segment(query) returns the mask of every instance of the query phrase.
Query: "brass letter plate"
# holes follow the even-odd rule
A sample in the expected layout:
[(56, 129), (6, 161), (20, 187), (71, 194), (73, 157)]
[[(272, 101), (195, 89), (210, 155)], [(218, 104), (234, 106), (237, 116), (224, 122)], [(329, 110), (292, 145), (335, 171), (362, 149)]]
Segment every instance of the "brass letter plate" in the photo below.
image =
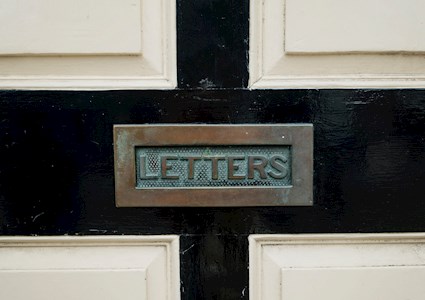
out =
[(117, 207), (182, 206), (301, 206), (313, 205), (313, 126), (309, 124), (279, 124), (275, 125), (114, 125), (115, 181)]

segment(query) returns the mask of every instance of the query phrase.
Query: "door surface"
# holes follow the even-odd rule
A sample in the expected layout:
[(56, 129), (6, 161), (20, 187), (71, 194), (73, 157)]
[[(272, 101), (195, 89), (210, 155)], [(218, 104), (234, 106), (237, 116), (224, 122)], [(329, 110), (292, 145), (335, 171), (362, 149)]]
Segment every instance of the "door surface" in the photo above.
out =
[[(308, 234), (414, 232), (425, 231), (425, 204), (424, 200), (425, 166), (425, 92), (419, 87), (398, 89), (389, 85), (366, 88), (360, 86), (341, 89), (328, 87), (318, 88), (308, 84), (285, 89), (275, 83), (274, 89), (249, 89), (250, 2), (246, 0), (177, 0), (176, 5), (176, 36), (177, 46), (175, 82), (163, 74), (156, 86), (139, 89), (132, 84), (117, 85), (117, 78), (107, 81), (112, 87), (95, 85), (96, 90), (61, 90), (5, 88), (0, 91), (0, 234), (5, 237), (24, 236), (174, 235), (180, 238), (180, 299), (249, 299), (249, 234)], [(314, 127), (314, 205), (310, 207), (255, 207), (211, 208), (181, 207), (119, 208), (115, 206), (114, 183), (113, 124), (205, 123), (212, 124), (312, 123)], [(130, 56), (141, 47), (137, 40), (123, 41), (125, 49), (116, 49), (114, 43), (107, 43), (110, 51), (126, 52)], [(400, 53), (411, 49), (399, 49), (389, 38), (387, 41), (398, 56), (386, 63), (401, 64), (399, 58), (405, 55)], [(312, 44), (293, 44), (293, 51), (316, 51)], [(322, 43), (317, 51), (329, 49), (333, 53), (345, 50)], [(420, 76), (425, 70), (410, 61), (409, 65)], [(108, 66), (105, 75), (115, 71), (115, 65)], [(362, 43), (353, 45), (363, 52)], [(337, 278), (339, 274), (331, 273), (328, 278)], [(126, 30), (127, 23), (120, 23), (121, 29)], [(127, 22), (138, 22), (135, 16)], [(308, 61), (303, 70), (309, 70)], [(291, 276), (302, 276), (291, 272)]]

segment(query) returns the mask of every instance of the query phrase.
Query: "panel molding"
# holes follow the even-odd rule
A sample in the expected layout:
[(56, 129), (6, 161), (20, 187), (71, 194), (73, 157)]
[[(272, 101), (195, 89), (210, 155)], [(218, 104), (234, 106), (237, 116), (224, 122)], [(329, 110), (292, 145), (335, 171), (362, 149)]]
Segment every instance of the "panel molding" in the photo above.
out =
[(274, 89), (339, 88), (343, 89), (356, 88), (425, 88), (425, 72), (424, 53), (388, 53), (384, 52), (374, 53), (349, 53), (351, 52), (293, 54), (285, 52), (285, 29), (286, 1), (276, 0), (250, 0), (250, 30), (249, 71), (250, 75), (249, 84), (249, 89)]
[(386, 234), (319, 234), (249, 235), (249, 254), (250, 300), (272, 300), (283, 299), (282, 285), (284, 287), (283, 277), (284, 271), (302, 271), (315, 270), (315, 275), (322, 270), (363, 270), (363, 268), (373, 268), (381, 271), (383, 267), (396, 271), (417, 271), (423, 274), (425, 270), (425, 233), (390, 233)]
[[(27, 278), (34, 276), (43, 276), (48, 279), (55, 275), (78, 280), (91, 279), (94, 285), (102, 285), (99, 275), (110, 283), (115, 281), (114, 296), (110, 295), (111, 299), (120, 299), (122, 293), (127, 292), (131, 294), (130, 288), (134, 288), (134, 295), (143, 295), (143, 299), (168, 300), (180, 300), (179, 236), (163, 236), (77, 236), (25, 237), (0, 237), (0, 277), (9, 278), (10, 288), (2, 287), (0, 294), (7, 298), (8, 292), (13, 293), (13, 284), (19, 284), (20, 274)], [(49, 288), (44, 288), (40, 285), (41, 279), (37, 277), (38, 285), (29, 287), (28, 291), (36, 292), (34, 300), (48, 293), (55, 294), (59, 291), (48, 292)], [(84, 283), (82, 292), (92, 292), (89, 284)], [(72, 283), (62, 283), (61, 287), (73, 287)], [(120, 280), (125, 280), (120, 287), (125, 287), (125, 290), (116, 291), (120, 286)], [(25, 297), (25, 289), (19, 295)], [(78, 290), (72, 289), (71, 293), (78, 293)]]
[(53, 55), (45, 56), (0, 56), (0, 89), (39, 90), (107, 90), (150, 89), (174, 89), (177, 85), (176, 40), (176, 3), (172, 0), (141, 0), (141, 52), (137, 55), (92, 55), (58, 56)]

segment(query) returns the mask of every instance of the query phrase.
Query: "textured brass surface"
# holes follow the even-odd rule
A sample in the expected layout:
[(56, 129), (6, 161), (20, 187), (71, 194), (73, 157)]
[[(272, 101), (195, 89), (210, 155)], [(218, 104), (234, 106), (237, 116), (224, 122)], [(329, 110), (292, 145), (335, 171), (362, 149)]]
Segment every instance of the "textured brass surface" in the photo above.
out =
[(156, 188), (171, 187), (176, 188), (195, 187), (218, 187), (265, 186), (291, 186), (291, 146), (229, 146), (179, 147), (136, 147), (136, 188)]
[(170, 206), (276, 206), (289, 205), (298, 206), (313, 205), (313, 128), (311, 124), (278, 124), (274, 125), (114, 125), (115, 178), (116, 202), (117, 207)]

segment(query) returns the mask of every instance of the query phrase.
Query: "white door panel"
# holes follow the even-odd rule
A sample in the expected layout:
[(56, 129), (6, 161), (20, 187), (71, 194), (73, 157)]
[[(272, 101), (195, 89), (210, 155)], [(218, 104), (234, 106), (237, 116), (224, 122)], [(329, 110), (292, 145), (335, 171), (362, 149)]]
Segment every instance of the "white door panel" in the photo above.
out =
[(91, 237), (0, 237), (0, 299), (12, 299), (17, 300), (32, 299), (37, 300), (52, 299), (105, 300), (180, 300), (179, 255), (179, 238), (175, 236), (101, 236)]
[(425, 24), (423, 16), (425, 2), (420, 0), (267, 0), (250, 0), (250, 77), (249, 84), (250, 88), (297, 89), (318, 88), (425, 88)]
[(408, 299), (413, 300), (422, 300), (425, 294), (425, 234), (345, 234), (291, 235), (250, 235), (250, 300), (304, 300), (308, 299), (327, 300), (358, 300), (375, 300), (379, 299), (392, 300)]
[(1, 0), (0, 8), (0, 89), (98, 90), (131, 89), (171, 89), (177, 85), (176, 71), (176, 4), (174, 0)]
[(1, 0), (0, 6), (0, 55), (68, 54), (129, 54), (140, 55), (141, 49), (141, 15), (140, 0), (33, 0), (29, 1), (15, 0)]
[(425, 278), (425, 267), (368, 267), (346, 268), (326, 268), (296, 269), (282, 268), (282, 288), (281, 290), (282, 300), (301, 300), (306, 299), (341, 300), (378, 300), (376, 299), (395, 300), (405, 299), (414, 300), (422, 300), (425, 293), (425, 286), (423, 282)]
[(291, 53), (375, 52), (381, 53), (394, 52), (425, 52), (425, 25), (423, 13), (425, 9), (425, 2), (420, 0), (296, 0), (286, 0), (285, 45), (285, 51)]
[(136, 270), (129, 269), (125, 270), (114, 269), (96, 270), (81, 270), (55, 270), (11, 271), (0, 271), (0, 299), (27, 300), (42, 300), (51, 299), (72, 300), (76, 299), (81, 300), (91, 300), (95, 299), (110, 300), (121, 300), (124, 296), (126, 300), (147, 300), (146, 279), (146, 273), (144, 269)]

